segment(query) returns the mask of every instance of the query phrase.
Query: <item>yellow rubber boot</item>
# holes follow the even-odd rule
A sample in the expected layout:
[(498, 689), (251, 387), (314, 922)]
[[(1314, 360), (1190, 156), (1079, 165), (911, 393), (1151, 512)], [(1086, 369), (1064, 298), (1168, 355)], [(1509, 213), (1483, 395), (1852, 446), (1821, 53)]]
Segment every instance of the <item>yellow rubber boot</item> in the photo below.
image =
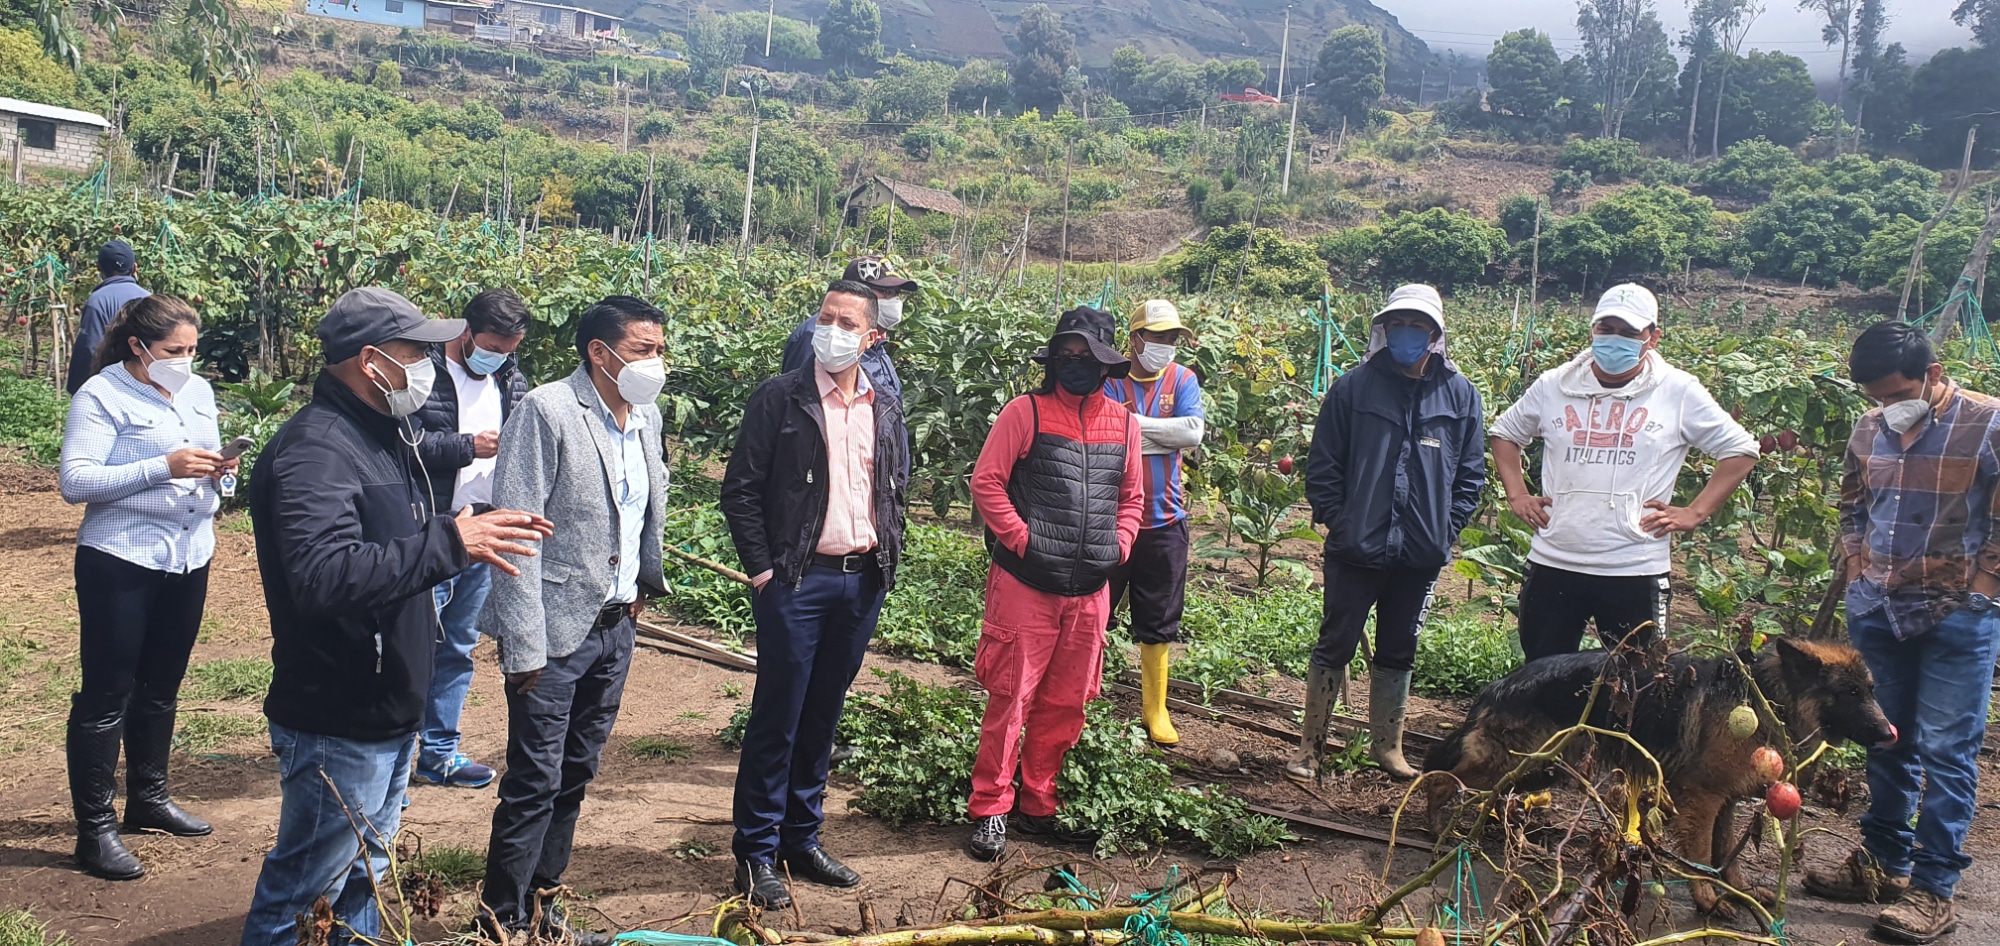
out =
[(1162, 745), (1178, 744), (1179, 737), (1170, 720), (1166, 704), (1169, 674), (1170, 647), (1166, 644), (1140, 644), (1142, 707), (1142, 718), (1152, 742)]

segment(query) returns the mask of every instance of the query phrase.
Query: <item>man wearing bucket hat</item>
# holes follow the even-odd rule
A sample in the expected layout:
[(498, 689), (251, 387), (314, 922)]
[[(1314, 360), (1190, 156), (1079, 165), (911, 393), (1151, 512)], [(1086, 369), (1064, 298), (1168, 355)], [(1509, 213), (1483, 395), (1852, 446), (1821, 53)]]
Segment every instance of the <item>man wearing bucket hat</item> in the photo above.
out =
[[(1641, 647), (1666, 634), (1670, 600), (1670, 536), (1695, 530), (1718, 511), (1755, 466), (1759, 443), (1718, 404), (1695, 377), (1668, 364), (1659, 353), (1658, 303), (1651, 291), (1627, 283), (1605, 291), (1593, 313), (1591, 347), (1568, 362), (1546, 372), (1494, 424), (1491, 443), (1496, 471), (1513, 514), (1535, 529), (1518, 606), (1520, 641), (1527, 660), (1576, 651), (1587, 623), (1593, 622), (1605, 647), (1616, 647), (1642, 625), (1652, 624), (1652, 632), (1630, 644)], [(1719, 461), (1709, 483), (1687, 507), (1672, 506), (1675, 483), (1691, 447)], [(1538, 496), (1528, 487), (1523, 472), (1522, 451), (1538, 437), (1545, 442)]]
[(242, 946), (287, 946), (302, 939), (297, 922), (324, 896), (339, 927), (336, 942), (377, 936), (380, 924), (374, 889), (386, 876), (432, 673), (437, 619), (431, 589), (479, 562), (510, 574), (517, 570), (500, 555), (533, 556), (529, 543), (550, 535), (553, 527), (541, 516), (506, 509), (454, 516), (433, 510), (414, 446), (420, 438), (412, 416), (425, 402), (436, 376), (426, 346), (453, 340), (464, 332), (463, 320), (426, 319), (410, 301), (387, 289), (362, 287), (339, 297), (316, 328), (327, 363), (315, 383), (311, 399), (263, 447), (249, 482), (249, 508), (272, 634), (273, 679), (264, 706), (281, 779), (281, 809), (275, 842), (263, 862), (241, 940)]
[[(887, 340), (903, 319), (904, 296), (918, 290), (918, 283), (899, 274), (884, 256), (868, 255), (850, 261), (840, 279), (867, 286), (876, 297), (879, 310), (876, 325), (884, 340), (862, 351), (861, 366), (874, 389), (888, 393), (900, 400), (903, 394), (900, 378), (889, 356)], [(783, 352), (781, 373), (787, 373), (812, 365), (815, 356), (813, 348), (817, 314), (807, 317), (788, 338)]]
[(1008, 815), (1016, 809), (1015, 772), (1020, 769), (1019, 830), (1074, 839), (1059, 826), (1056, 776), (1085, 724), (1085, 705), (1099, 690), (1111, 574), (1129, 555), (1140, 527), (1144, 504), (1141, 430), (1132, 413), (1103, 395), (1105, 380), (1127, 376), (1132, 362), (1115, 349), (1115, 318), (1102, 310), (1081, 306), (1063, 314), (1047, 346), (1034, 356), (1048, 371), (1038, 391), (1011, 400), (1000, 413), (976, 463), (970, 488), (993, 555), (974, 674), (989, 694), (973, 773), (969, 812), (974, 828), (967, 850), (977, 859), (993, 861), (1005, 852)]
[(1179, 742), (1166, 707), (1170, 644), (1177, 640), (1184, 606), (1189, 544), (1186, 501), (1181, 481), (1182, 451), (1200, 446), (1205, 423), (1200, 385), (1193, 371), (1174, 362), (1180, 345), (1193, 345), (1195, 338), (1170, 301), (1155, 299), (1140, 304), (1131, 314), (1129, 342), (1133, 366), (1128, 377), (1107, 379), (1103, 393), (1131, 411), (1140, 428), (1144, 466), (1145, 513), (1128, 561), (1113, 573), (1108, 591), (1112, 609), (1129, 595), (1130, 629), (1141, 655), (1142, 718), (1152, 741), (1165, 746)]
[(1438, 572), (1449, 561), (1454, 541), (1477, 508), (1485, 480), (1483, 410), (1479, 393), (1448, 358), (1441, 297), (1433, 287), (1409, 284), (1396, 290), (1373, 320), (1370, 343), (1362, 364), (1335, 381), (1318, 416), (1306, 470), (1306, 494), (1316, 522), (1326, 526), (1323, 620), (1311, 660), (1301, 748), (1287, 765), (1287, 776), (1303, 782), (1316, 779), (1333, 703), (1343, 690), (1370, 611), (1376, 612), (1376, 631), (1368, 707), (1371, 758), (1393, 779), (1415, 778), (1400, 749), (1418, 638)]

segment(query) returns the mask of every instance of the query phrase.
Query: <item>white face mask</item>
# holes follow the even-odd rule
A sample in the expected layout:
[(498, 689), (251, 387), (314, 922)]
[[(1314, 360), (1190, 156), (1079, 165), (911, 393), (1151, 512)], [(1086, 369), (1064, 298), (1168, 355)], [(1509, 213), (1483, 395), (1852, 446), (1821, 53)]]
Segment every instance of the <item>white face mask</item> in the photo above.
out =
[(817, 363), (830, 374), (842, 372), (852, 367), (858, 362), (865, 337), (830, 324), (815, 325), (814, 336), (814, 352)]
[(1178, 346), (1153, 342), (1145, 342), (1143, 349), (1138, 355), (1137, 360), (1141, 368), (1148, 374), (1156, 374), (1175, 361)]
[(605, 349), (623, 364), (622, 372), (613, 380), (620, 396), (628, 405), (639, 405), (654, 404), (663, 388), (666, 375), (663, 359), (658, 357), (628, 362), (606, 344)]
[(903, 299), (897, 295), (878, 300), (878, 313), (877, 327), (885, 331), (894, 329), (903, 319)]
[(1929, 387), (1927, 384), (1922, 394), (1917, 398), (1901, 401), (1883, 406), (1881, 410), (1883, 422), (1888, 428), (1899, 435), (1907, 433), (1929, 418), (1932, 412)]
[(172, 395), (179, 393), (192, 377), (194, 358), (188, 357), (167, 359), (154, 357), (149, 350), (145, 350), (147, 372), (151, 381)]
[[(405, 388), (391, 390), (378, 381), (371, 380), (387, 399), (389, 413), (395, 417), (402, 418), (416, 413), (428, 399), (435, 383), (435, 366), (427, 355), (412, 363), (406, 364), (395, 362), (404, 369), (406, 380)], [(376, 350), (384, 355), (388, 353)]]

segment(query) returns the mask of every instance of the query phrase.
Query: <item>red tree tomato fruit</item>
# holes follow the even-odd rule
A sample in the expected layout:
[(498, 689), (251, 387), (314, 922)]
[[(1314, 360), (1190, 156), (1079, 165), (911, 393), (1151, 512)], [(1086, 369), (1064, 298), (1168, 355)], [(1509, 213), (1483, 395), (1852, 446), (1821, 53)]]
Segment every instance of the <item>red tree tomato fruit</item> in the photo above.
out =
[(1771, 747), (1765, 746), (1755, 750), (1752, 755), (1751, 762), (1753, 770), (1761, 781), (1768, 783), (1777, 781), (1785, 773), (1785, 763), (1781, 754)]
[(1797, 815), (1803, 803), (1798, 789), (1790, 783), (1781, 781), (1771, 785), (1766, 794), (1767, 809), (1772, 816), (1780, 820), (1787, 820)]
[(1778, 445), (1783, 450), (1789, 452), (1795, 449), (1799, 442), (1799, 436), (1795, 431), (1788, 429), (1781, 432), (1777, 438)]
[(1280, 473), (1286, 475), (1292, 474), (1295, 466), (1293, 458), (1289, 456), (1283, 456), (1277, 462), (1277, 468)]

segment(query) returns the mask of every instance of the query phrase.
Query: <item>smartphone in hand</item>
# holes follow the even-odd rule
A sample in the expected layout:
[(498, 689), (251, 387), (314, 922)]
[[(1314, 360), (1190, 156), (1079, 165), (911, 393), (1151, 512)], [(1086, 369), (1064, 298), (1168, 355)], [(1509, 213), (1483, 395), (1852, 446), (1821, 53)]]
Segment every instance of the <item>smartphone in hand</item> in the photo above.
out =
[(226, 460), (233, 460), (255, 445), (255, 441), (250, 437), (246, 435), (235, 438), (220, 451), (220, 455)]

